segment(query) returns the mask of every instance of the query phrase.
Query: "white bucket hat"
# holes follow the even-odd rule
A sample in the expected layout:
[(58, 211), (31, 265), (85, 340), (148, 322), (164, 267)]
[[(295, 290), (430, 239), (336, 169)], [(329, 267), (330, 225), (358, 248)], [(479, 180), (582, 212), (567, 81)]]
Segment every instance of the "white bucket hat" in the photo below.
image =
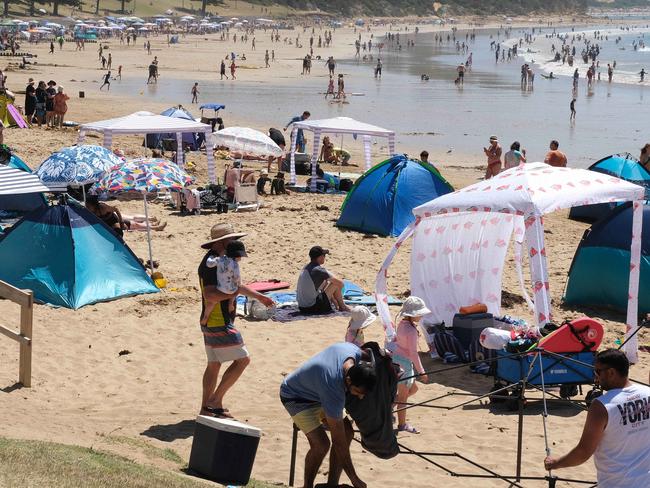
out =
[(375, 321), (377, 317), (365, 306), (356, 306), (351, 309), (351, 318), (349, 326), (349, 330), (359, 330), (364, 329), (370, 325), (371, 323)]
[(400, 314), (407, 317), (418, 317), (426, 315), (432, 312), (426, 307), (425, 302), (421, 298), (414, 296), (409, 296), (404, 302)]

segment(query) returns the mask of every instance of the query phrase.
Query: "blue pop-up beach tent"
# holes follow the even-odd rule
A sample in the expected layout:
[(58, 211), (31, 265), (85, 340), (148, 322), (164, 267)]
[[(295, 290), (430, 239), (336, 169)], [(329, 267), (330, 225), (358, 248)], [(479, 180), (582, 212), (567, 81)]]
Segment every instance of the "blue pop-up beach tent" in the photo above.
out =
[[(630, 269), (630, 250), (633, 212), (631, 202), (619, 206), (610, 212), (604, 219), (599, 221), (586, 231), (576, 251), (569, 273), (565, 296), (565, 301), (570, 304), (605, 306), (624, 312), (628, 304), (628, 285)], [(639, 290), (638, 297), (640, 314), (650, 313), (650, 205), (646, 204), (643, 209), (643, 223)]]
[[(190, 150), (195, 151), (199, 149), (203, 143), (205, 136), (203, 133), (198, 133), (184, 132), (182, 135), (183, 144)], [(156, 134), (147, 134), (146, 139), (146, 147), (151, 148), (162, 148), (162, 139), (169, 139), (176, 142), (176, 134), (170, 133), (158, 133)], [(179, 106), (180, 107), (172, 107), (160, 113), (160, 115), (175, 118), (179, 118), (195, 122), (195, 119), (190, 112)]]
[(35, 300), (52, 305), (75, 309), (90, 304), (138, 294), (158, 292), (157, 288), (139, 261), (129, 248), (117, 238), (107, 226), (83, 207), (71, 204), (45, 207), (30, 213), (18, 222), (0, 241), (0, 279), (16, 287), (33, 290)]
[(343, 204), (340, 217), (336, 226), (384, 236), (397, 236), (415, 219), (412, 210), (416, 207), (447, 193), (453, 192), (453, 188), (441, 175), (433, 165), (410, 159), (404, 155), (397, 155), (372, 167), (358, 179), (348, 194)]
[[(650, 173), (640, 164), (641, 163), (627, 152), (626, 154), (617, 154), (608, 156), (592, 164), (588, 169), (592, 171), (598, 172), (625, 180), (637, 184), (646, 188), (646, 198), (650, 198)], [(602, 203), (600, 204), (588, 205), (572, 207), (569, 214), (570, 219), (590, 222), (594, 222), (605, 217), (619, 203)]]
[[(0, 195), (0, 210), (11, 212), (29, 212), (46, 205), (46, 201), (42, 193), (29, 193), (28, 194), (8, 195)], [(14, 153), (6, 166), (30, 173), (32, 173), (31, 169), (17, 156)]]

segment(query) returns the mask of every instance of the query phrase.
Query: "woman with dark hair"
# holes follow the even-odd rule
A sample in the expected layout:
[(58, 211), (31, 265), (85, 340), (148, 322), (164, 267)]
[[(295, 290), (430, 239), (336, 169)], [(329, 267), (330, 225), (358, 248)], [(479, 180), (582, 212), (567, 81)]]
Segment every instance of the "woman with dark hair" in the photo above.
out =
[(650, 171), (650, 143), (646, 143), (641, 149), (639, 160), (641, 164), (646, 170)]
[(525, 150), (521, 150), (520, 142), (516, 141), (511, 144), (510, 149), (504, 156), (504, 169), (509, 169), (517, 166), (521, 163), (526, 163)]

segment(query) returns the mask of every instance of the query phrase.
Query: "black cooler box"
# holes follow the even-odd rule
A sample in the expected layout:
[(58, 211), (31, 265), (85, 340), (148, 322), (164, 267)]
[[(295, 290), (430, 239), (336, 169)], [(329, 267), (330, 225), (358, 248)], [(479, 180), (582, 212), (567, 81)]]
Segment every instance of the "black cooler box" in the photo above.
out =
[(478, 340), (483, 329), (489, 327), (493, 327), (494, 321), (492, 314), (488, 313), (479, 313), (475, 314), (468, 314), (464, 315), (460, 314), (456, 314), (453, 319), (453, 325), (452, 330), (453, 334), (461, 343), (465, 350), (469, 349), (470, 344)]
[(232, 420), (199, 415), (196, 419), (194, 435), (188, 468), (201, 476), (225, 485), (246, 485), (249, 481), (261, 434), (261, 430), (252, 426)]

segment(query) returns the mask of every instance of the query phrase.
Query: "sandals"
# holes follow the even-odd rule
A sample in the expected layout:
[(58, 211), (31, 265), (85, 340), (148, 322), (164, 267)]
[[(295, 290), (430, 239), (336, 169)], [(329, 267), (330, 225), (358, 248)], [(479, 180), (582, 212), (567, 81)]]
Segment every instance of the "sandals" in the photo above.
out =
[(398, 427), (398, 432), (405, 432), (415, 434), (420, 434), (419, 430), (413, 426), (407, 423), (406, 424), (399, 426)]
[(203, 406), (201, 411), (206, 411), (212, 416), (217, 418), (230, 419), (234, 419), (227, 408), (219, 408), (207, 406)]

